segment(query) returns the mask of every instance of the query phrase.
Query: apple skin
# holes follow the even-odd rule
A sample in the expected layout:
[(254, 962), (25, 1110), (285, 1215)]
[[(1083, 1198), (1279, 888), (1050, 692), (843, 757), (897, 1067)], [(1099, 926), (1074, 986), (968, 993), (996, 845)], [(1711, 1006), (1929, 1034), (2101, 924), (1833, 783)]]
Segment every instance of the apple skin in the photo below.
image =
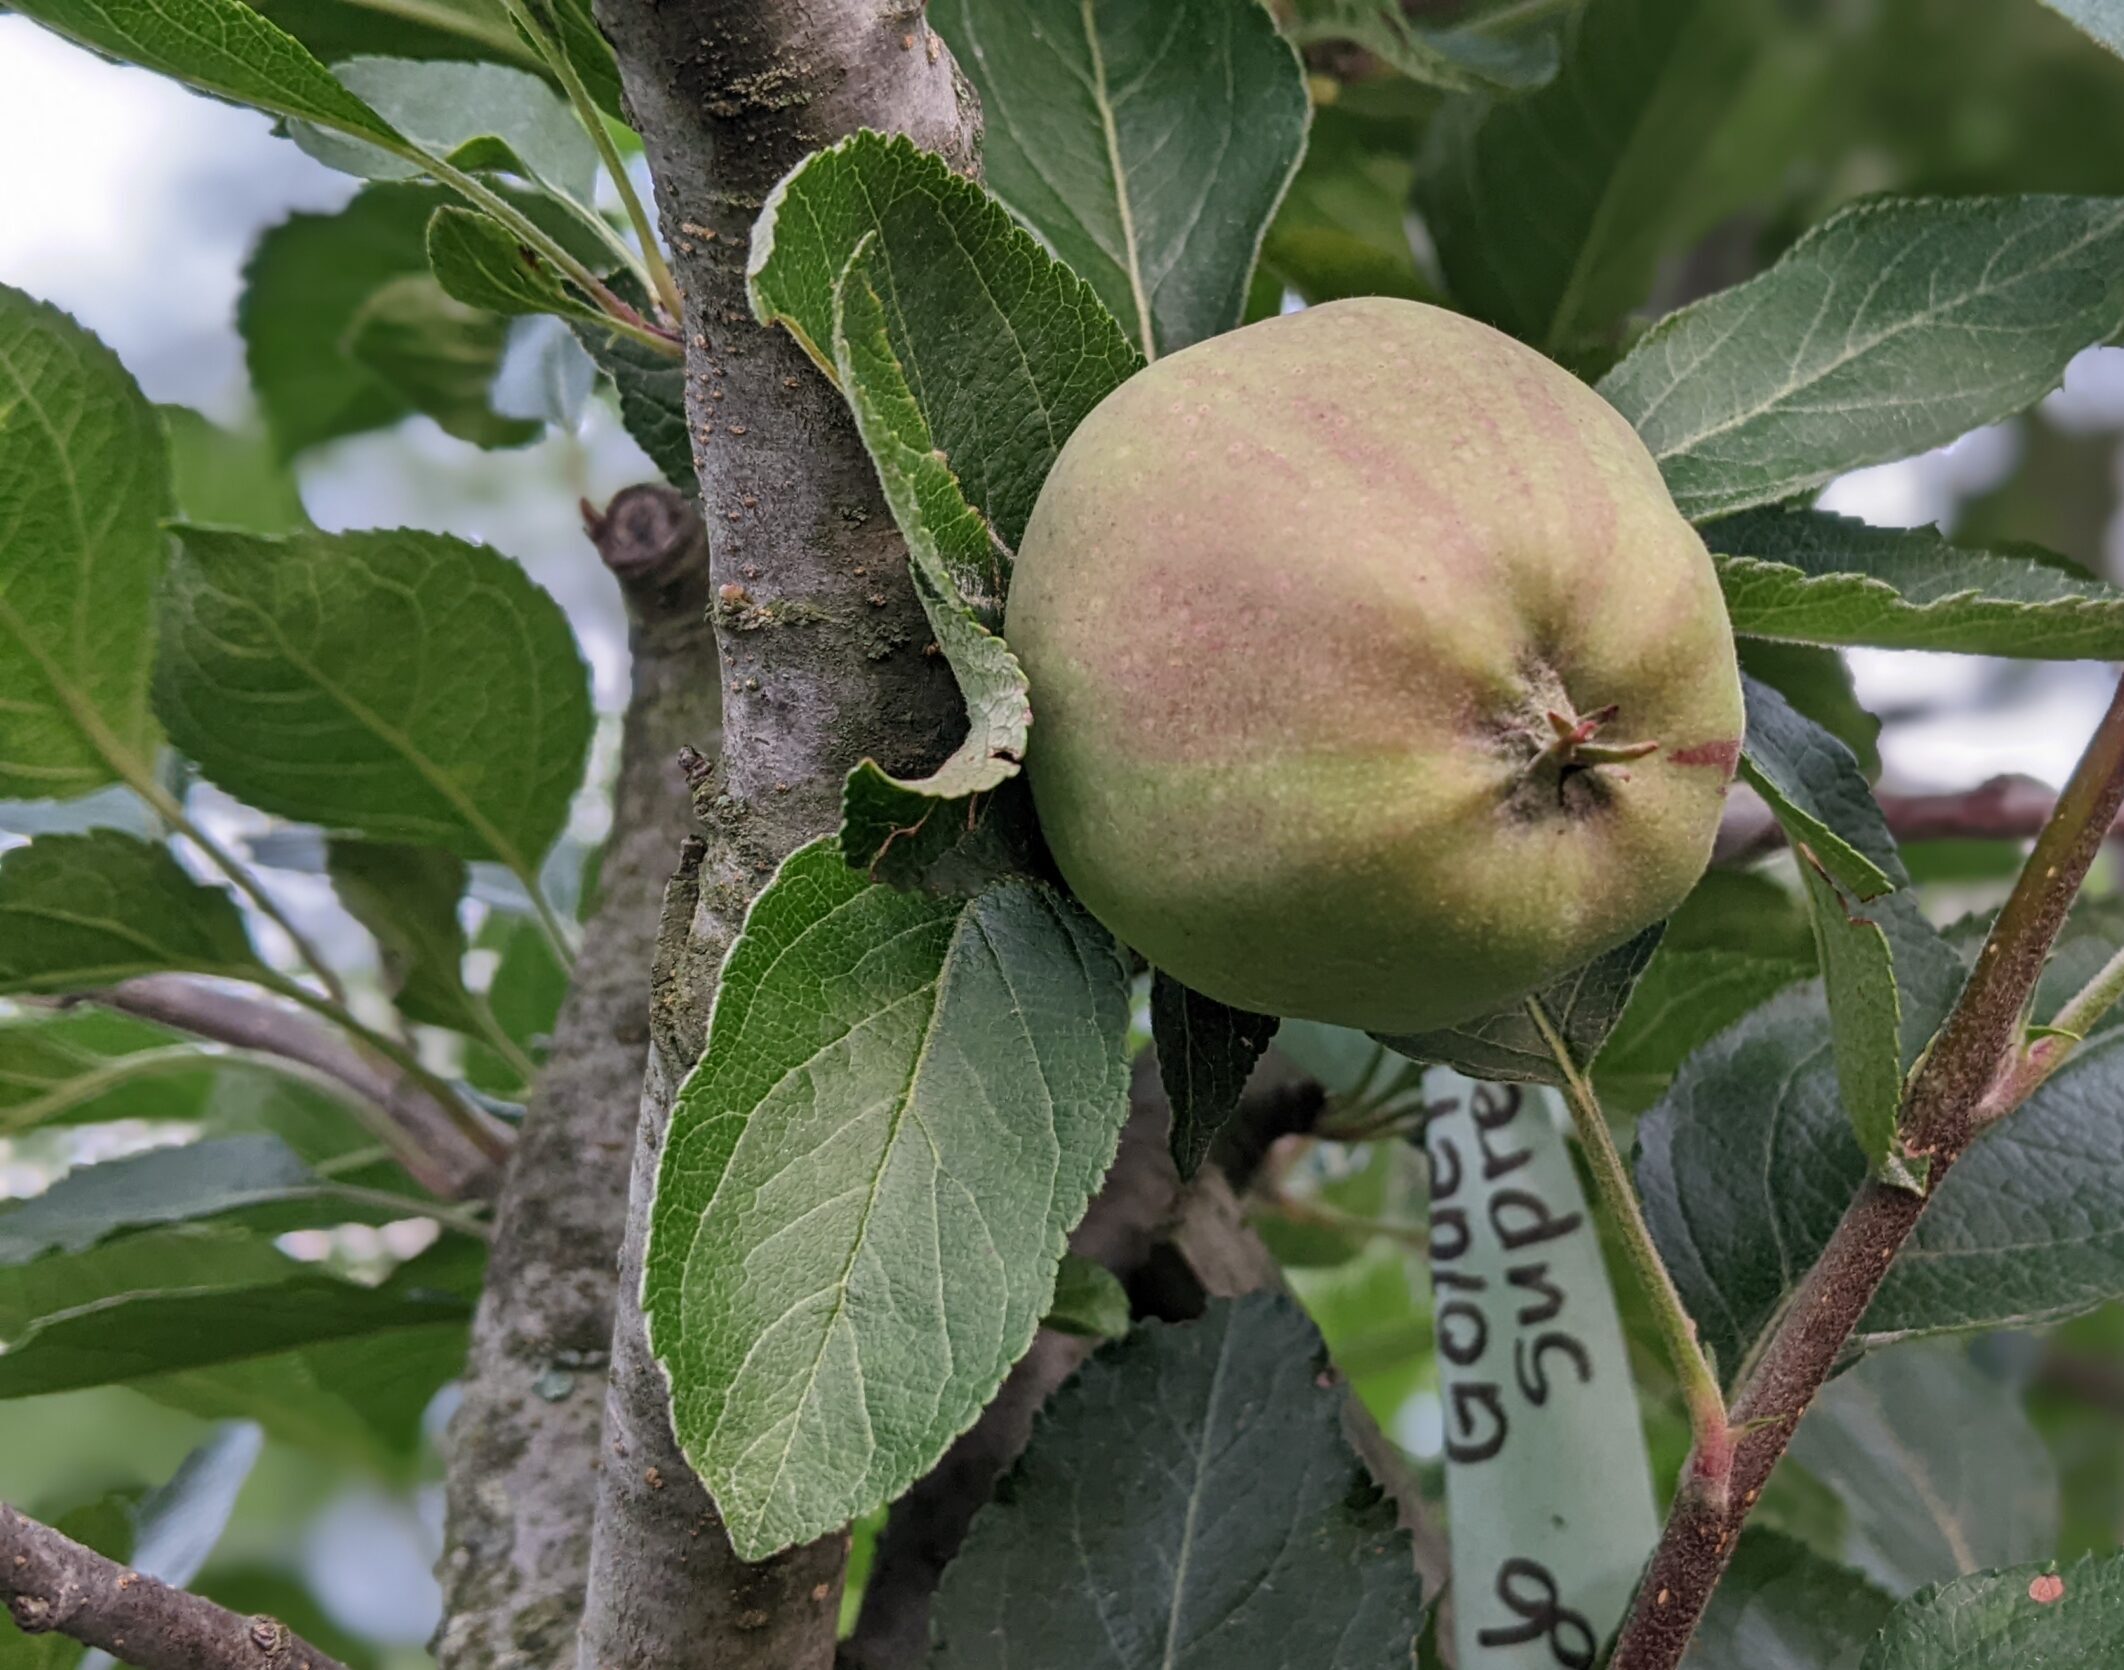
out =
[(1005, 631), (1030, 676), (1034, 717), (1027, 768), (1042, 828), (1068, 885), (1112, 932), (1180, 982), (1234, 1007), (1391, 1033), (1430, 1031), (1497, 1011), (1671, 913), (1703, 874), (1738, 753), (1744, 715), (1731, 631), (1711, 561), (1630, 425), (1585, 385), (1529, 348), (1467, 317), (1400, 299), (1338, 301), (1258, 323), (1160, 359), (1113, 392), (1070, 436), (1040, 494), (1016, 561)]

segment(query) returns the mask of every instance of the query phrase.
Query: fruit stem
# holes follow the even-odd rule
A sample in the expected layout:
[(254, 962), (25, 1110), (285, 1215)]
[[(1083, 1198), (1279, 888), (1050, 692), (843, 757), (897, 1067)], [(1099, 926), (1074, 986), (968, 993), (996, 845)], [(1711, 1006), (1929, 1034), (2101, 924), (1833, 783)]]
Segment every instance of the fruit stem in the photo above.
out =
[(1576, 1133), (1600, 1199), (1621, 1236), (1631, 1267), (1651, 1305), (1688, 1408), (1695, 1445), (1683, 1486), (1717, 1502), (1723, 1498), (1733, 1459), (1734, 1439), (1718, 1379), (1700, 1343), (1696, 1327), (1660, 1255), (1594, 1089), (1580, 1069), (1567, 1044), (1539, 999), (1529, 998), (1525, 1009), (1559, 1069)]
[(1559, 771), (1570, 766), (1589, 767), (1625, 763), (1657, 752), (1658, 742), (1596, 744), (1591, 739), (1619, 713), (1619, 704), (1610, 704), (1578, 719), (1552, 709), (1544, 713), (1553, 737), (1531, 760), (1527, 768), (1529, 775), (1552, 765)]

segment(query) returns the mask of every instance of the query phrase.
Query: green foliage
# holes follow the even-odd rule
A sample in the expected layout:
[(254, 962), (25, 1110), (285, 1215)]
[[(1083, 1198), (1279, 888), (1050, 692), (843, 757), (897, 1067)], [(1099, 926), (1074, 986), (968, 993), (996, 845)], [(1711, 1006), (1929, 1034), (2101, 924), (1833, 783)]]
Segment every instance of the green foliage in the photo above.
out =
[(1961, 1346), (1943, 1343), (1876, 1353), (1823, 1388), (1794, 1437), (1792, 1458), (1826, 1484), (1844, 1504), (1848, 1516), (1843, 1556), (1895, 1595), (1980, 1569), (2042, 1557), (2056, 1547), (2059, 1514), (2058, 1483), (2051, 1457), (2021, 1408), (2015, 1389), (1990, 1377)]
[(164, 438), (157, 416), (113, 354), (61, 312), (0, 285), (0, 528), (0, 691), (0, 795), (66, 798), (104, 787), (152, 756), (156, 733), (146, 697), (154, 594), (167, 546), (159, 524), (169, 507)]
[(365, 1338), (373, 1349), (388, 1350), (392, 1334), (436, 1327), (454, 1328), (460, 1341), (472, 1309), (457, 1274), (440, 1286), (416, 1259), (376, 1287), (362, 1286), (283, 1256), (266, 1241), (239, 1228), (187, 1226), (127, 1236), (78, 1253), (53, 1255), (0, 1269), (0, 1333), (10, 1344), (0, 1363), (0, 1398), (18, 1398), (96, 1385), (132, 1383), (181, 1371), (237, 1363), (337, 1340)]
[(0, 1265), (19, 1264), (54, 1253), (78, 1253), (114, 1236), (164, 1224), (233, 1223), (269, 1234), (349, 1222), (385, 1222), (419, 1213), (422, 1202), (412, 1196), (389, 1198), (338, 1184), (314, 1171), (277, 1136), (258, 1133), (210, 1139), (84, 1167), (55, 1182), (45, 1193), (0, 1209)]
[(1749, 724), (1740, 768), (1746, 781), (1761, 794), (1795, 843), (1804, 844), (1830, 875), (1865, 901), (1907, 884), (1908, 877), (1890, 834), (1851, 751), (1824, 729), (1799, 715), (1780, 693), (1755, 679), (1743, 678)]
[(280, 540), (194, 526), (184, 529), (164, 594), (155, 702), (170, 736), (211, 781), (269, 811), (375, 840), (424, 843), (506, 865), (531, 887), (581, 776), (592, 720), (585, 668), (566, 619), (553, 601), (500, 553), (419, 530), (295, 535)]
[[(1637, 1181), (1663, 1254), (1722, 1366), (1739, 1365), (1821, 1248), (1867, 1168), (1838, 1091), (1826, 1015), (1817, 986), (1785, 992), (1726, 1031), (1684, 1063), (1665, 1099), (1640, 1123)], [(2087, 1226), (2111, 1222), (2116, 1193), (2124, 1183), (2104, 1131), (2103, 1112), (2124, 1062), (2113, 1031), (2088, 1044), (2019, 1111), (1983, 1136), (1949, 1175), (1882, 1288), (1862, 1328), (1868, 1340), (2033, 1324), (2079, 1314), (2124, 1294), (2124, 1238)], [(1888, 918), (1905, 1008), (1904, 1054), (1943, 1012), (1962, 982), (1961, 959)]]
[(1716, 215), (1715, 185), (1689, 168), (1717, 134), (1767, 35), (1763, 0), (1587, 0), (1567, 22), (1562, 67), (1550, 86), (1521, 98), (1463, 104), (1436, 126), (1418, 194), (1452, 294), (1470, 311), (1552, 354), (1567, 358), (1593, 345), (1648, 294), (1659, 256)]
[(993, 630), (1000, 620), (1012, 553), (1045, 472), (1078, 420), (1141, 362), (1088, 286), (1040, 249), (993, 199), (905, 141), (860, 135), (809, 160), (776, 188), (754, 240), (749, 283), (759, 318), (785, 325), (843, 388), (909, 550), (917, 594), (969, 706), (969, 733), (954, 754), (927, 779), (900, 782), (867, 760), (849, 778), (843, 841), (851, 860), (869, 870), (896, 844), (895, 864), (918, 870), (970, 821), (968, 803), (1016, 774), (1031, 719), (1024, 672)]
[(1829, 1015), (1840, 1093), (1871, 1172), (1909, 1180), (1898, 1154), (1896, 1138), (1903, 1079), (1899, 1050), (1901, 1011), (1892, 948), (1886, 932), (1870, 917), (1856, 912), (1835, 883), (1809, 853), (1802, 852), (1798, 869), (1808, 896)]
[(1732, 1563), (1684, 1661), (1685, 1670), (1723, 1670), (1744, 1665), (1750, 1670), (1859, 1670), (1861, 1654), (1892, 1608), (1895, 1600), (1863, 1577), (1815, 1553), (1804, 1544), (1774, 1531), (1752, 1528), (1742, 1535)]
[(2039, 548), (1973, 549), (1952, 544), (1932, 529), (1884, 529), (1821, 512), (1761, 510), (1713, 521), (1702, 530), (1715, 555), (1729, 611), (1739, 633), (1815, 644), (1875, 646), (2049, 659), (2108, 658), (2124, 654), (2124, 592), (2086, 575), (2079, 567)]
[(384, 284), (365, 299), (351, 321), (341, 346), (345, 354), (389, 385), (411, 409), (433, 418), (446, 433), (484, 448), (522, 445), (544, 433), (542, 422), (500, 416), (489, 405), (489, 390), (501, 361), (507, 334), (506, 320), (458, 301), (433, 276), (407, 273)]
[(751, 1560), (820, 1535), (895, 1496), (926, 1471), (993, 1393), (1047, 1308), (1064, 1242), (1111, 1158), (1126, 1109), (1126, 977), (1115, 947), (1077, 907), (1034, 882), (1004, 878), (969, 899), (931, 899), (864, 882), (829, 839), (798, 850), (756, 900), (723, 969), (706, 1053), (677, 1098), (660, 1170), (643, 1288), (652, 1346), (672, 1376), (675, 1425), (682, 1447), (713, 1491), (736, 1549)]
[(983, 166), (991, 187), (1097, 295), (1147, 357), (1156, 357), (1238, 326), (1259, 242), (1303, 151), (1308, 105), (1300, 64), (1260, 0), (1175, 0), (1154, 8), (1106, 0), (1030, 0), (1002, 7), (977, 0), (937, 0), (929, 15), (981, 97), (985, 128)]
[(2056, 386), (2073, 354), (2124, 329), (2124, 201), (2031, 197), (1953, 202), (1884, 200), (1850, 208), (1807, 234), (1765, 274), (1669, 315), (1598, 386), (1645, 437), (1680, 508), (1697, 519), (1784, 500), (1861, 465), (1909, 456), (2024, 408)]
[(1131, 1326), (1130, 1302), (1120, 1281), (1104, 1264), (1066, 1253), (1059, 1264), (1054, 1293), (1040, 1326), (1059, 1332), (1104, 1340), (1125, 1338)]
[[(499, 65), (367, 56), (336, 63), (334, 77), (406, 138), (470, 171), (495, 169), (531, 179), (579, 205), (591, 202), (599, 163), (591, 140), (565, 101), (535, 76)], [(399, 181), (418, 177), (420, 164), (333, 133), (298, 126), (293, 134), (304, 149), (330, 165), (369, 178)]]
[(1918, 1594), (1898, 1606), (1863, 1659), (1861, 1670), (2009, 1670), (2042, 1663), (2098, 1665), (2124, 1630), (2124, 1556), (2088, 1558), (2060, 1571), (2054, 1562), (1966, 1576)]
[(1545, 35), (1517, 41), (1476, 26), (1450, 29), (1420, 26), (1392, 0), (1299, 0), (1288, 33), (1295, 42), (1346, 41), (1362, 47), (1410, 78), (1452, 92), (1517, 92), (1540, 86), (1555, 76), (1558, 62), (1556, 43)]
[(1206, 1158), (1219, 1132), (1236, 1112), (1250, 1074), (1278, 1030), (1278, 1019), (1236, 1010), (1194, 992), (1160, 971), (1154, 973), (1151, 996), (1151, 1019), (1161, 1078), (1171, 1109), (1171, 1145), (1174, 1161), (1183, 1180), (1192, 1177)]
[(245, 343), (248, 371), (269, 428), (284, 457), (321, 442), (389, 424), (413, 410), (405, 394), (345, 350), (357, 314), (370, 297), (392, 280), (426, 271), (425, 237), (428, 220), (448, 197), (423, 185), (378, 185), (362, 190), (337, 214), (295, 214), (261, 238), (245, 270), (237, 323)]
[(225, 890), (193, 881), (166, 848), (111, 831), (78, 836), (47, 836), (0, 858), (0, 994), (92, 991), (143, 974), (178, 970), (241, 979), (264, 979), (269, 973), (253, 950), (237, 907)]
[[(1342, 1436), (1344, 1392), (1322, 1368), (1319, 1336), (1287, 1301), (1259, 1296), (1213, 1305), (1197, 1323), (1149, 1324), (1096, 1358), (1052, 1403), (1035, 1444), (976, 1523), (938, 1593), (934, 1626), (937, 1670), (995, 1670), (1006, 1665), (1102, 1664), (1121, 1670), (1201, 1670), (1236, 1662), (1376, 1670), (1408, 1665), (1421, 1611), (1404, 1536)], [(1075, 1558), (1058, 1565), (1056, 1540), (1065, 1539)]]
[(371, 932), (380, 950), (385, 986), (400, 1012), (409, 1020), (471, 1033), (481, 1029), (476, 1001), (465, 988), (462, 965), (468, 948), (459, 910), (468, 874), (464, 860), (441, 848), (342, 839), (329, 843), (327, 865), (335, 892), (350, 914)]
[(1611, 1110), (1638, 1113), (1657, 1099), (1683, 1061), (1696, 1049), (1782, 989), (1815, 973), (1815, 962), (1768, 948), (1685, 947), (1670, 934), (1653, 956), (1596, 1061), (1596, 1087)]
[[(426, 253), (437, 282), (448, 295), (466, 306), (504, 316), (545, 313), (594, 326), (604, 335), (603, 317), (565, 286), (543, 258), (490, 216), (461, 207), (437, 208), (425, 227)], [(683, 440), (684, 427), (681, 415), (678, 432)]]

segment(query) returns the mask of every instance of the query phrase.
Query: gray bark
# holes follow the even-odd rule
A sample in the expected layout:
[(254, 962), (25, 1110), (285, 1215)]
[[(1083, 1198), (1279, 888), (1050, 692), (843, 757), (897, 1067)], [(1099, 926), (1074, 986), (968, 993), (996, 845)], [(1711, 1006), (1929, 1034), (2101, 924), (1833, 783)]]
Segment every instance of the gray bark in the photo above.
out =
[(633, 675), (610, 836), (599, 870), (597, 900), (549, 1056), (530, 1101), (498, 1208), (496, 1240), (473, 1332), (461, 1406), (449, 1429), (447, 1546), (439, 1568), (445, 1617), (434, 1646), (441, 1670), (554, 1670), (573, 1662), (587, 1571), (602, 1412), (636, 1105), (647, 1050), (651, 963), (664, 885), (691, 825), (690, 787), (680, 766), (681, 749), (713, 747), (718, 708), (705, 540), (695, 511), (678, 492), (657, 485), (625, 491), (589, 529), (605, 561), (621, 579), (632, 623)]
[(344, 1666), (268, 1615), (243, 1616), (114, 1562), (8, 1506), (0, 1505), (0, 1599), (17, 1628), (32, 1638), (52, 1632), (105, 1651), (142, 1670), (347, 1670)]
[(770, 188), (806, 154), (861, 127), (903, 132), (966, 167), (973, 153), (972, 101), (914, 0), (598, 0), (599, 21), (615, 46), (624, 88), (656, 182), (659, 213), (686, 309), (688, 407), (712, 555), (726, 707), (706, 848), (673, 891), (654, 974), (651, 1041), (635, 1150), (580, 1662), (588, 1670), (751, 1665), (820, 1670), (831, 1663), (846, 1538), (838, 1536), (750, 1567), (735, 1559), (709, 1499), (674, 1446), (663, 1380), (646, 1347), (638, 1299), (647, 1210), (673, 1091), (701, 1049), (717, 970), (754, 894), (791, 849), (837, 826), (841, 779), (866, 754), (895, 771), (922, 768), (943, 755), (959, 727), (957, 696), (939, 661), (920, 653), (929, 636), (906, 575), (905, 553), (839, 396), (789, 338), (752, 321), (742, 282), (749, 231)]

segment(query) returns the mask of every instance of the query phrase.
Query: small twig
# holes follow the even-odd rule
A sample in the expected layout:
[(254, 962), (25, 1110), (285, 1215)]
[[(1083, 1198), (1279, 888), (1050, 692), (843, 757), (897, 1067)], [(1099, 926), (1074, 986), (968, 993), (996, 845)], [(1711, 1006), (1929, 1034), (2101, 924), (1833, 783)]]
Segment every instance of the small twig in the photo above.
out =
[(2016, 1072), (2027, 1011), (2046, 960), (2088, 869), (2124, 805), (2124, 683), (2120, 685), (1995, 922), (1953, 1011), (1916, 1070), (1904, 1103), (1901, 1128), (1907, 1150), (1930, 1161), (1925, 1193), (1867, 1180), (1791, 1300), (1732, 1407), (1735, 1453), (1726, 1502), (1679, 1493), (1611, 1660), (1611, 1670), (1676, 1670), (1756, 1500), (1809, 1404), (1836, 1365), (1931, 1198), (1973, 1139), (2026, 1095)]
[(1526, 1009), (1563, 1076), (1567, 1102), (1579, 1144), (1603, 1206), (1618, 1233), (1644, 1296), (1648, 1299), (1689, 1410), (1694, 1446), (1686, 1478), (1689, 1492), (1722, 1505), (1733, 1458), (1733, 1438), (1718, 1378), (1702, 1347), (1697, 1330), (1657, 1248), (1633, 1184), (1595, 1092), (1575, 1061), (1569, 1046), (1538, 999), (1528, 999)]
[(497, 1130), (491, 1146), (475, 1142), (463, 1126), (463, 1111), (442, 1105), (425, 1084), (334, 1031), (293, 1010), (183, 976), (151, 974), (87, 996), (86, 1000), (207, 1039), (299, 1064), (349, 1090), (375, 1132), (421, 1186), (444, 1198), (478, 1197), (492, 1190), (503, 1138)]
[(114, 1562), (10, 1507), (0, 1504), (0, 1593), (17, 1628), (29, 1636), (55, 1632), (105, 1652), (140, 1670), (346, 1670), (345, 1666), (268, 1615), (243, 1616)]

